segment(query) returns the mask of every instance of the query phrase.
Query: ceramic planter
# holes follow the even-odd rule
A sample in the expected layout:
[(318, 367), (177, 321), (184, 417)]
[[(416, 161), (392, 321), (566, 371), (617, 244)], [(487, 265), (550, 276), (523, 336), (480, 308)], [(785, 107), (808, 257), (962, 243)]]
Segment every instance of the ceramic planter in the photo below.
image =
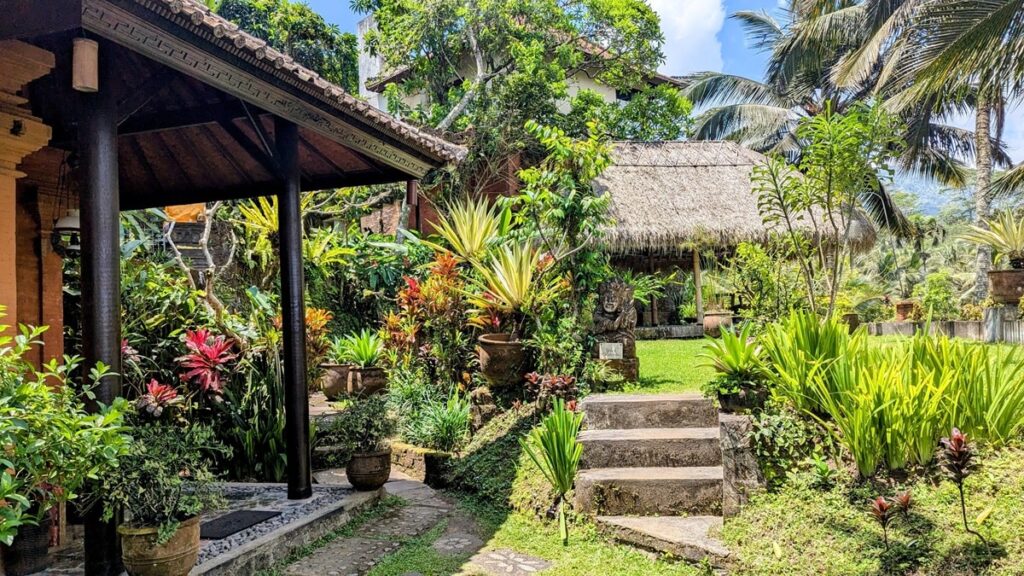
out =
[(720, 337), (722, 328), (728, 328), (732, 326), (733, 314), (731, 311), (714, 311), (705, 313), (703, 324), (705, 334), (713, 338)]
[(48, 554), (49, 535), (51, 524), (51, 518), (49, 514), (45, 514), (37, 526), (25, 524), (18, 527), (18, 533), (10, 546), (0, 545), (0, 573), (9, 576), (23, 576), (44, 571), (50, 566), (51, 560)]
[(346, 477), (356, 490), (365, 491), (371, 491), (380, 488), (388, 481), (391, 470), (391, 448), (379, 452), (360, 454), (354, 454), (346, 465)]
[(996, 270), (988, 272), (989, 285), (990, 289), (990, 296), (995, 303), (1010, 306), (1016, 306), (1024, 295), (1024, 270), (1016, 269), (1009, 270)]
[(913, 300), (903, 300), (895, 303), (896, 316), (896, 320), (900, 322), (907, 321), (912, 316), (914, 308), (916, 302)]
[(183, 521), (169, 541), (161, 545), (157, 545), (157, 527), (141, 527), (137, 528), (124, 525), (118, 527), (122, 545), (122, 559), (126, 570), (130, 576), (187, 576), (196, 563), (200, 549), (200, 525), (198, 516)]
[(350, 395), (361, 395), (366, 396), (375, 394), (385, 390), (387, 383), (387, 377), (386, 373), (382, 368), (376, 367), (371, 367), (361, 368), (354, 366), (349, 368), (347, 389)]
[(352, 364), (332, 364), (324, 363), (319, 366), (321, 370), (320, 384), (320, 388), (329, 400), (337, 400), (348, 393), (348, 379)]
[(478, 339), (477, 351), (482, 374), (492, 388), (509, 387), (523, 383), (525, 376), (529, 371), (527, 367), (525, 346), (520, 340), (512, 341), (510, 334), (482, 334)]

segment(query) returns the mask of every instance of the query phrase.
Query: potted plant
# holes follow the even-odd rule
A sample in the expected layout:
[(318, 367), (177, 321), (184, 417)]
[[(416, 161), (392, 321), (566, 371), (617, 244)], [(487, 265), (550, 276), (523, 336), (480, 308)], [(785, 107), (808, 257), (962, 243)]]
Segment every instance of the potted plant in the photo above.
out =
[(348, 386), (349, 374), (353, 365), (348, 359), (349, 347), (345, 339), (337, 338), (332, 341), (326, 361), (320, 364), (321, 371), (320, 388), (328, 399), (336, 400), (348, 393)]
[(1008, 210), (1000, 213), (998, 217), (987, 222), (987, 228), (974, 226), (963, 237), (968, 240), (991, 248), (996, 256), (1005, 256), (1010, 266), (1010, 270), (992, 270), (988, 272), (990, 298), (997, 304), (1017, 305), (1024, 294), (1024, 219), (1017, 219), (1012, 212)]
[(340, 344), (340, 360), (349, 364), (346, 387), (349, 394), (361, 394), (366, 395), (378, 393), (386, 388), (387, 378), (385, 371), (378, 365), (383, 352), (383, 344), (377, 333), (364, 329), (357, 334), (351, 334), (343, 338)]
[(346, 474), (349, 481), (357, 490), (367, 491), (378, 489), (386, 483), (390, 475), (391, 467), (391, 451), (389, 439), (395, 430), (395, 421), (388, 411), (386, 399), (382, 396), (373, 396), (355, 400), (349, 407), (330, 422), (326, 434), (332, 438), (351, 455), (346, 467)]
[[(8, 576), (28, 574), (45, 570), (49, 566), (48, 545), (50, 538), (51, 516), (59, 504), (76, 499), (79, 491), (90, 478), (105, 475), (116, 466), (127, 445), (123, 427), (123, 414), (127, 405), (122, 399), (93, 413), (88, 412), (74, 387), (68, 386), (69, 376), (78, 364), (78, 359), (66, 358), (63, 366), (52, 360), (39, 371), (25, 358), (45, 329), (22, 327), (17, 337), (0, 336), (0, 464), (0, 565)], [(92, 374), (94, 378), (102, 377), (106, 371), (101, 365)]]
[[(119, 467), (115, 471), (100, 478), (98, 491), (103, 505), (103, 519), (110, 522), (120, 509), (124, 514), (124, 522), (118, 526), (124, 566), (130, 576), (187, 576), (197, 561), (200, 549), (200, 514), (219, 505), (221, 498), (216, 489), (209, 461), (225, 449), (215, 439), (213, 429), (192, 423), (184, 425), (148, 422), (133, 428), (133, 440)], [(142, 397), (139, 404), (166, 401)]]
[(716, 370), (717, 376), (702, 386), (702, 391), (707, 396), (716, 396), (723, 411), (732, 412), (757, 408), (761, 407), (767, 399), (766, 370), (761, 358), (762, 350), (753, 336), (753, 324), (747, 323), (737, 332), (730, 330), (723, 330), (719, 339), (708, 341), (701, 356)]
[(473, 263), (479, 276), (475, 281), (476, 292), (469, 297), (474, 317), (470, 322), (486, 331), (478, 337), (477, 353), (482, 374), (491, 386), (500, 388), (522, 383), (529, 370), (523, 334), (527, 321), (535, 307), (553, 297), (558, 288), (556, 283), (544, 277), (544, 272), (551, 260), (542, 258), (540, 251), (530, 244), (504, 246), (496, 252), (486, 264)]

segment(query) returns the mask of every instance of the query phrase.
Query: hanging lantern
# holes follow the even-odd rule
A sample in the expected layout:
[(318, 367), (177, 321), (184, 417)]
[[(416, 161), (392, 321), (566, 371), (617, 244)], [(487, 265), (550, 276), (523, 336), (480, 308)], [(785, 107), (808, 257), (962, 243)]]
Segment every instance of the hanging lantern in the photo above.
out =
[(79, 37), (73, 39), (72, 83), (72, 87), (77, 91), (90, 93), (97, 92), (99, 88), (98, 55), (99, 44), (94, 40)]
[(53, 227), (51, 235), (51, 241), (55, 252), (62, 257), (76, 256), (81, 252), (80, 217), (80, 213), (78, 209), (68, 209), (63, 216), (56, 221)]

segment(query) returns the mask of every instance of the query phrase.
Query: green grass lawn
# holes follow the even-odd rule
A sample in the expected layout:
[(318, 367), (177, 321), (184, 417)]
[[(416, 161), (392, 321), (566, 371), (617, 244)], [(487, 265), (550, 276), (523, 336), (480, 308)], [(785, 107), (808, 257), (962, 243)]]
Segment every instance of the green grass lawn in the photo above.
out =
[(623, 393), (655, 394), (699, 391), (701, 385), (714, 375), (713, 369), (704, 365), (704, 360), (699, 357), (705, 342), (702, 338), (690, 340), (663, 340), (637, 341), (637, 353), (640, 364), (640, 381), (625, 385)]

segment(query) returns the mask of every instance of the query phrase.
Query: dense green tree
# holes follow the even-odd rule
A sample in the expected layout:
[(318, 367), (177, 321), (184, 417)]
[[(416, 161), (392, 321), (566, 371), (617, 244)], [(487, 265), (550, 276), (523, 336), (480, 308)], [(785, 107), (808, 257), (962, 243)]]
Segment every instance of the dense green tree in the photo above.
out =
[[(512, 153), (525, 150), (538, 160), (544, 151), (524, 129), (527, 121), (564, 128), (573, 136), (585, 137), (587, 120), (601, 120), (617, 138), (648, 138), (679, 137), (689, 108), (670, 87), (648, 88), (649, 77), (663, 59), (659, 16), (642, 0), (353, 0), (355, 10), (374, 15), (378, 29), (366, 35), (367, 48), (382, 57), (388, 72), (405, 71), (385, 90), (395, 114), (440, 130), (465, 132), (472, 151), (462, 173), (473, 174)], [(594, 95), (583, 91), (575, 96), (579, 104), (573, 113), (569, 108), (573, 78), (582, 74), (623, 94), (635, 94), (620, 113), (612, 114), (610, 107), (595, 105)], [(421, 94), (423, 101), (413, 108), (401, 104), (402, 95)]]
[(306, 67), (314, 71), (353, 94), (358, 93), (358, 49), (356, 37), (350, 33), (342, 33), (338, 27), (328, 23), (304, 2), (293, 0), (207, 0), (207, 5), (221, 15), (255, 36), (266, 41), (275, 48), (287, 54)]

